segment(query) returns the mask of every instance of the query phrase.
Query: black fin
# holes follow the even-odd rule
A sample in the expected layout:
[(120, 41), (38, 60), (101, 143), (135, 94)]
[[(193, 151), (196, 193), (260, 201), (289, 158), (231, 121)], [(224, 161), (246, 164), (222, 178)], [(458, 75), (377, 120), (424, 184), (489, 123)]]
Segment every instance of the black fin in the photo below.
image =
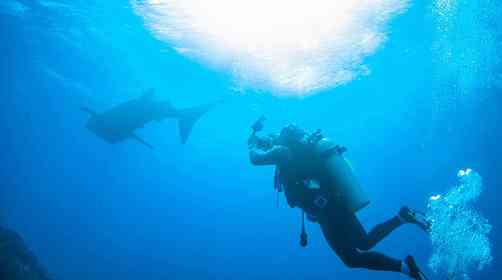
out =
[(407, 256), (405, 259), (405, 263), (408, 267), (410, 271), (410, 277), (416, 280), (428, 280), (428, 278), (426, 276), (420, 269), (412, 256)]
[(181, 141), (184, 145), (186, 143), (190, 135), (192, 129), (195, 123), (205, 114), (209, 111), (215, 106), (221, 102), (216, 102), (218, 103), (213, 103), (199, 106), (186, 109), (180, 110), (179, 121), (179, 130)]
[(92, 116), (96, 116), (97, 114), (98, 113), (93, 110), (87, 107), (81, 107), (80, 109), (85, 112), (91, 115)]
[(416, 225), (418, 226), (426, 232), (430, 233), (431, 232), (432, 224), (427, 218), (425, 213), (418, 211), (412, 211), (415, 213), (413, 214), (416, 220)]
[(148, 147), (148, 148), (153, 149), (153, 146), (148, 143), (141, 138), (135, 134), (134, 135), (133, 133), (131, 137), (141, 143)]

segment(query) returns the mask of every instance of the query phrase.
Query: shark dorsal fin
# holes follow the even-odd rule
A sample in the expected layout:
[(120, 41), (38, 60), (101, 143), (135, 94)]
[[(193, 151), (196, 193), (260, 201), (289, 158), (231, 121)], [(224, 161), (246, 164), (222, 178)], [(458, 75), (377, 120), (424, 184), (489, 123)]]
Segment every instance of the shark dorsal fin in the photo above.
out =
[(92, 116), (96, 116), (97, 114), (97, 112), (87, 107), (81, 107), (81, 110), (87, 113)]
[(153, 149), (153, 146), (148, 143), (141, 138), (137, 135), (136, 134), (132, 134), (131, 138), (132, 138), (148, 147), (148, 148)]

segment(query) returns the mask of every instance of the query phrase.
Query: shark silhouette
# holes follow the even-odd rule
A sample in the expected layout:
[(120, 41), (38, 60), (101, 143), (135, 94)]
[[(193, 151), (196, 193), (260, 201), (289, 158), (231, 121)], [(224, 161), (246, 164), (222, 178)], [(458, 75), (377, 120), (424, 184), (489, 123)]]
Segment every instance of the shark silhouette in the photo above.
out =
[(80, 108), (91, 116), (86, 125), (87, 128), (99, 137), (109, 143), (117, 143), (129, 139), (134, 139), (152, 149), (154, 147), (148, 143), (136, 134), (136, 129), (142, 128), (148, 123), (154, 121), (161, 121), (168, 118), (173, 118), (178, 120), (179, 132), (182, 144), (186, 143), (194, 125), (202, 116), (213, 108), (218, 103), (207, 104), (185, 109), (176, 109), (167, 101), (158, 101), (154, 100), (154, 90), (149, 90), (140, 97), (118, 105), (106, 111), (99, 113), (86, 107)]

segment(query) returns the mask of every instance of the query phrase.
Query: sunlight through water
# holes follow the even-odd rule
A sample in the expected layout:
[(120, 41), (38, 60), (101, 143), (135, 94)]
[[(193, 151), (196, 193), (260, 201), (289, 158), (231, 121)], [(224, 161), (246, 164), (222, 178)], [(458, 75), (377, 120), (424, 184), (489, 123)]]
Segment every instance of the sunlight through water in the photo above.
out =
[(271, 90), (278, 95), (292, 95), (301, 96), (311, 94), (315, 91), (341, 85), (370, 72), (362, 63), (365, 57), (375, 52), (386, 39), (385, 26), (393, 16), (406, 10), (409, 0), (346, 0), (342, 1), (304, 0), (291, 1), (281, 0), (272, 1), (264, 0), (216, 0), (212, 1), (194, 0), (131, 0), (132, 6), (137, 14), (143, 17), (147, 26), (158, 39), (168, 42), (179, 53), (198, 60), (212, 67), (225, 70), (232, 74), (239, 86)]
[(484, 0), (471, 1), (467, 0), (434, 0), (431, 9), (435, 24), (434, 39), (432, 49), (434, 56), (435, 100), (436, 111), (440, 113), (454, 110), (463, 97), (479, 92), (483, 88), (488, 88), (499, 79), (497, 69), (502, 62), (500, 54), (499, 41), (500, 36), (499, 31), (495, 31), (495, 21), (499, 18), (502, 7), (500, 1)]

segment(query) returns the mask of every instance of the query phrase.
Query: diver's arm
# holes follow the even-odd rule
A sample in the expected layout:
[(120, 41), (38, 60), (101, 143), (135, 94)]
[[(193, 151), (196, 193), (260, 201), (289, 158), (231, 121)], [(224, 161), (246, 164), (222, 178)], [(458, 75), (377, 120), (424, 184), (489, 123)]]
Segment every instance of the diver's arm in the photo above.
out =
[(249, 156), (251, 163), (255, 165), (275, 165), (288, 160), (290, 156), (289, 149), (283, 146), (274, 145), (270, 138), (266, 137), (261, 137), (257, 135), (263, 128), (263, 123), (266, 117), (262, 116), (251, 126), (252, 132), (248, 140)]
[(260, 141), (261, 140), (259, 136), (256, 133), (258, 132), (254, 132), (249, 136), (248, 141), (248, 146), (249, 148), (254, 147), (256, 147), (260, 144), (258, 144)]
[(261, 137), (257, 135), (257, 131), (253, 131), (248, 140), (248, 145), (250, 162), (254, 165), (271, 165), (275, 164), (275, 163), (269, 154), (269, 152), (273, 146), (268, 145), (266, 137)]
[(256, 147), (250, 147), (249, 156), (250, 160), (253, 165), (275, 165), (288, 160), (290, 156), (289, 149), (283, 146), (276, 145), (271, 148), (267, 150), (262, 150)]
[(270, 163), (266, 160), (267, 158), (266, 154), (267, 152), (263, 145), (259, 145), (261, 141), (263, 143), (262, 139), (256, 134), (256, 131), (253, 131), (248, 140), (248, 145), (250, 162), (254, 165), (265, 165), (272, 164), (274, 163)]

